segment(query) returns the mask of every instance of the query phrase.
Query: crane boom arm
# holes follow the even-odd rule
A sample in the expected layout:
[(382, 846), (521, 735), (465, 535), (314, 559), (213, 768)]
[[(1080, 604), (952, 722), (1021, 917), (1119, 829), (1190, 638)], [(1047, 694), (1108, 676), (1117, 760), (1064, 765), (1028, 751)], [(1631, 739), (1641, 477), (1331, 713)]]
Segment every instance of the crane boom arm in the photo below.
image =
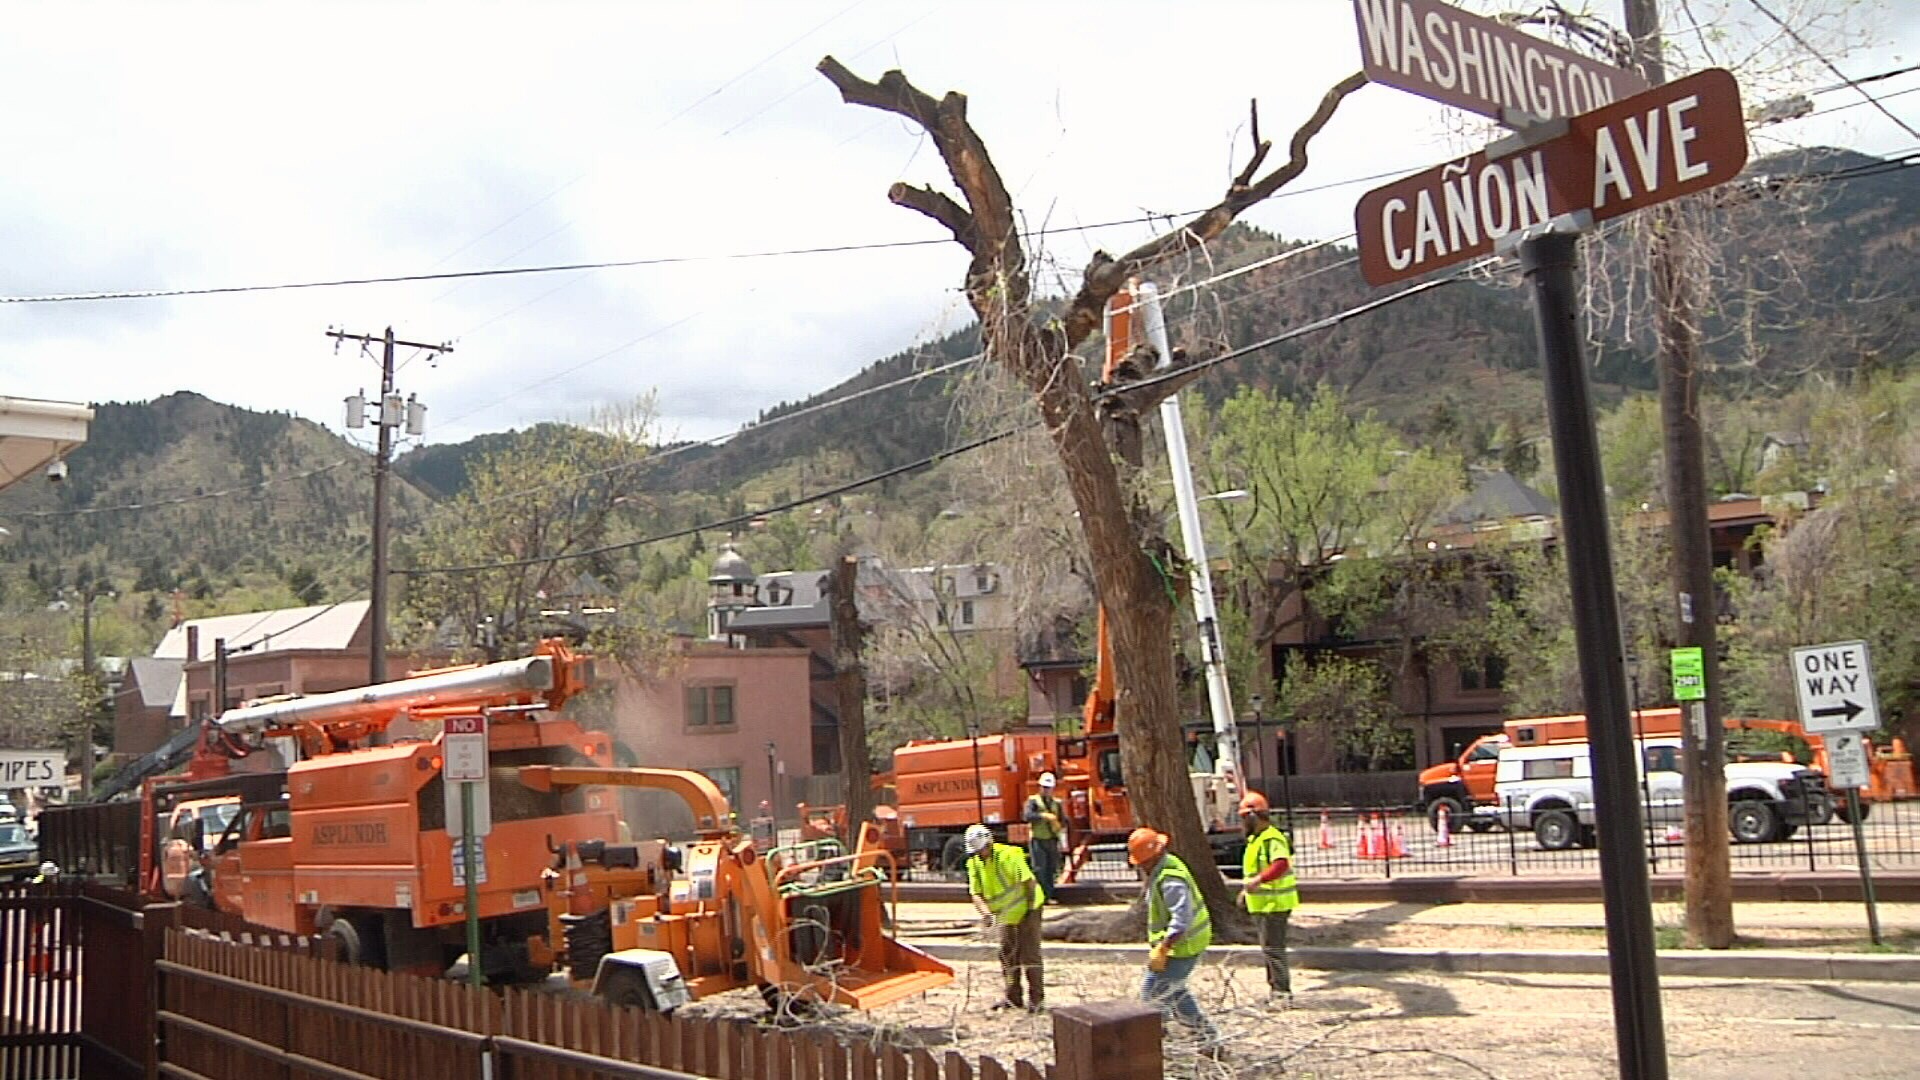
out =
[(339, 725), (377, 731), (401, 714), (544, 704), (547, 708), (557, 708), (591, 681), (591, 659), (575, 656), (562, 641), (547, 641), (536, 655), (512, 661), (438, 671), (376, 685), (227, 710), (215, 721), (222, 730), (234, 734), (274, 733)]

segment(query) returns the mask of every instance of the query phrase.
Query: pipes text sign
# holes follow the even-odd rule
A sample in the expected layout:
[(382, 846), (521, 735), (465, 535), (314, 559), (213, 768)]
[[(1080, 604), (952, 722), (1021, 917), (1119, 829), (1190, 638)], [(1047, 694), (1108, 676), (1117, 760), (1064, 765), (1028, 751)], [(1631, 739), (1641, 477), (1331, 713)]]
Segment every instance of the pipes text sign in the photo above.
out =
[(0, 790), (64, 786), (67, 762), (62, 751), (10, 751), (0, 751)]
[(1558, 217), (1585, 211), (1597, 222), (1723, 183), (1737, 175), (1747, 161), (1747, 143), (1737, 84), (1727, 71), (1708, 69), (1566, 121), (1564, 133), (1505, 154), (1484, 151), (1374, 189), (1360, 199), (1355, 214), (1363, 275), (1370, 284), (1385, 285), (1492, 252), (1503, 236), (1541, 227)]
[(1867, 643), (1862, 640), (1794, 648), (1791, 659), (1795, 690), (1803, 727), (1810, 733), (1870, 730), (1881, 726)]
[(1461, 10), (1438, 0), (1353, 0), (1365, 74), (1370, 80), (1513, 124), (1577, 116), (1647, 89), (1647, 83), (1638, 75), (1538, 39), (1518, 29)]

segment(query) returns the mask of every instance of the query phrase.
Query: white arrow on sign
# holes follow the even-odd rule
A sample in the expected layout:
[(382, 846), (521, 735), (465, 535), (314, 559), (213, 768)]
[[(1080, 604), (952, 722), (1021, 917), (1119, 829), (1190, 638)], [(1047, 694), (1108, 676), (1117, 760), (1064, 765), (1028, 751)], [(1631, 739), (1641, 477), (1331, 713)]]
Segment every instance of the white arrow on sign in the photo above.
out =
[(1792, 653), (1792, 669), (1797, 700), (1803, 726), (1810, 733), (1871, 730), (1881, 725), (1867, 642), (1851, 641), (1795, 648)]

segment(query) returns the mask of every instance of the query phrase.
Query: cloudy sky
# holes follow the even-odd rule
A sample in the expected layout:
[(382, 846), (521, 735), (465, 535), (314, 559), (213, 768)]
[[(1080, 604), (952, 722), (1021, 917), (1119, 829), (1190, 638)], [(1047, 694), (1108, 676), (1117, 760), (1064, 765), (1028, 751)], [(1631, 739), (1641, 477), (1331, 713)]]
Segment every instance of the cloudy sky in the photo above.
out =
[[(944, 180), (936, 154), (908, 124), (843, 104), (811, 67), (829, 52), (868, 78), (896, 65), (930, 92), (960, 89), (1030, 223), (1062, 227), (1200, 208), (1216, 199), (1244, 150), (1247, 100), (1258, 97), (1265, 133), (1282, 140), (1325, 87), (1359, 66), (1350, 0), (1165, 3), (906, 0), (581, 4), (60, 4), (9, 3), (0, 66), (8, 155), (0, 176), (0, 296), (197, 288), (660, 257), (696, 259), (638, 268), (223, 295), (0, 306), (0, 394), (129, 401), (186, 389), (255, 408), (288, 410), (340, 428), (340, 398), (378, 381), (374, 362), (325, 338), (328, 327), (455, 343), (449, 358), (406, 363), (399, 384), (429, 404), (430, 439), (455, 440), (657, 392), (666, 436), (709, 438), (967, 321), (953, 245), (759, 259), (710, 257), (780, 249), (937, 238), (933, 225), (885, 201), (890, 182)], [(1467, 147), (1448, 111), (1376, 85), (1350, 98), (1321, 140), (1297, 193), (1255, 210), (1247, 220), (1297, 238), (1349, 233), (1354, 200), (1381, 175), (1418, 170)], [(1815, 96), (1825, 114), (1768, 129), (1758, 151), (1825, 142), (1885, 154), (1920, 142), (1845, 90)], [(1817, 42), (1852, 76), (1920, 63), (1920, 4), (1883, 0), (1873, 18)], [(1095, 247), (1122, 248), (1147, 236), (1146, 225), (1052, 234), (1047, 253), (1067, 278)], [(1694, 0), (1728, 54), (1759, 40), (1751, 0)], [(1897, 116), (1919, 128), (1918, 72), (1872, 84)], [(1805, 62), (1763, 88), (1828, 86), (1835, 77)], [(1765, 0), (1777, 12), (1861, 9), (1849, 0)]]

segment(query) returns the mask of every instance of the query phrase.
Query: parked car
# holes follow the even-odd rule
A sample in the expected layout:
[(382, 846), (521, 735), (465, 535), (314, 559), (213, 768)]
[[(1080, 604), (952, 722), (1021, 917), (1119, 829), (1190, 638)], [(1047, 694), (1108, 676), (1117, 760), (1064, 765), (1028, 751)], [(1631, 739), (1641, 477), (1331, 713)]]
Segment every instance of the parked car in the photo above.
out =
[[(1495, 786), (1501, 819), (1513, 829), (1530, 829), (1543, 849), (1555, 850), (1595, 844), (1595, 821), (1589, 745), (1585, 743), (1556, 743), (1538, 746), (1504, 746), (1500, 751)], [(1732, 761), (1725, 770), (1729, 804), (1729, 829), (1736, 843), (1756, 843), (1787, 839), (1804, 824), (1824, 822), (1832, 817), (1832, 804), (1823, 773), (1788, 762)], [(1683, 817), (1680, 738), (1642, 740), (1636, 762), (1645, 815), (1655, 824), (1678, 823)]]
[(16, 882), (29, 880), (37, 874), (40, 863), (37, 844), (27, 833), (25, 827), (17, 820), (0, 821), (0, 878), (6, 878)]

